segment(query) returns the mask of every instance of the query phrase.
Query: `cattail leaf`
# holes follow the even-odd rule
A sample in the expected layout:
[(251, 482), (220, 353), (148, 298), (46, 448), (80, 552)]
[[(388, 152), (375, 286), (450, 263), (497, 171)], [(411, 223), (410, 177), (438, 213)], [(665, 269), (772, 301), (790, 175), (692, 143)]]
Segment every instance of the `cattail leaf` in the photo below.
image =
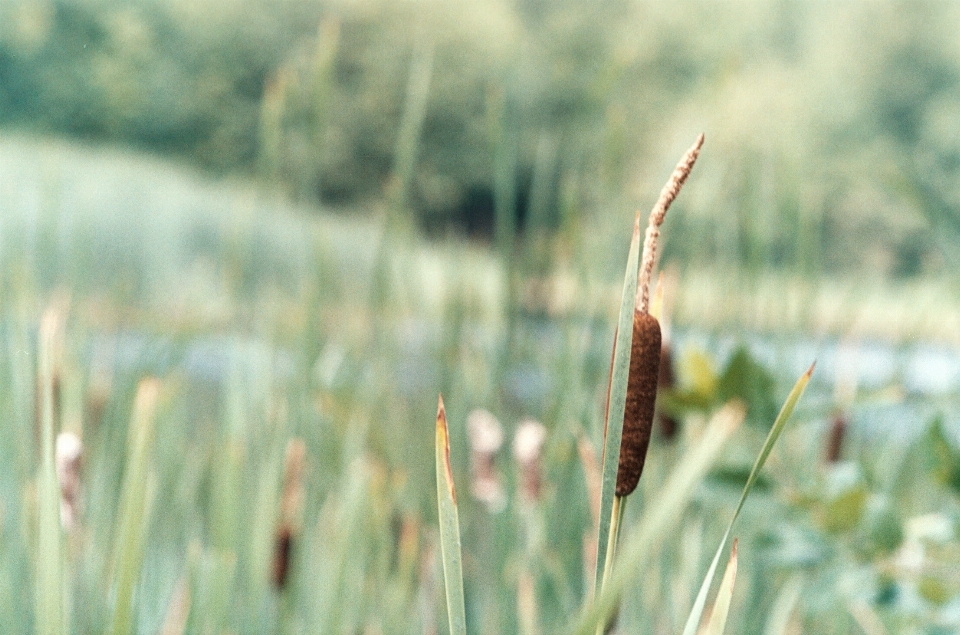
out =
[(682, 635), (694, 635), (700, 622), (706, 602), (706, 598), (713, 580), (719, 561), (736, 520), (743, 506), (746, 499), (753, 487), (762, 468), (774, 445), (792, 414), (809, 381), (814, 369), (815, 363), (800, 377), (789, 394), (772, 426), (756, 460), (742, 492), (740, 499), (698, 593)]
[(732, 402), (720, 410), (711, 418), (704, 432), (695, 445), (685, 452), (682, 459), (671, 472), (658, 499), (653, 501), (639, 523), (626, 536), (619, 549), (617, 566), (612, 568), (600, 592), (586, 608), (571, 632), (577, 635), (593, 635), (600, 624), (606, 624), (615, 611), (622, 593), (650, 563), (659, 547), (674, 531), (697, 486), (717, 460), (724, 445), (742, 423), (745, 414), (741, 405)]
[(610, 535), (614, 497), (616, 490), (620, 451), (627, 394), (633, 332), (634, 311), (639, 270), (640, 248), (640, 227), (638, 214), (635, 221), (625, 275), (610, 378), (604, 445), (598, 536), (598, 547), (595, 582), (595, 593), (599, 591), (604, 579)]
[(36, 632), (41, 635), (56, 635), (67, 632), (66, 623), (63, 547), (60, 512), (60, 492), (54, 459), (54, 406), (53, 388), (54, 380), (53, 341), (56, 335), (57, 316), (49, 312), (44, 318), (40, 331), (39, 354), (39, 372), (41, 435), (41, 449), (42, 453), (38, 486), (38, 529), (35, 609)]
[(113, 568), (113, 590), (114, 604), (110, 622), (106, 631), (108, 635), (127, 635), (133, 631), (134, 614), (133, 597), (140, 575), (145, 541), (156, 484), (152, 471), (150, 458), (155, 430), (155, 411), (160, 389), (159, 379), (152, 378), (141, 381), (137, 391), (129, 430), (127, 453), (116, 532)]
[(737, 541), (735, 538), (730, 557), (725, 570), (714, 606), (706, 627), (701, 635), (723, 635), (732, 598), (737, 571)]
[(442, 562), (450, 631), (450, 635), (466, 635), (466, 625), (458, 511), (449, 450), (449, 433), (442, 396), (439, 400), (436, 424), (436, 471)]

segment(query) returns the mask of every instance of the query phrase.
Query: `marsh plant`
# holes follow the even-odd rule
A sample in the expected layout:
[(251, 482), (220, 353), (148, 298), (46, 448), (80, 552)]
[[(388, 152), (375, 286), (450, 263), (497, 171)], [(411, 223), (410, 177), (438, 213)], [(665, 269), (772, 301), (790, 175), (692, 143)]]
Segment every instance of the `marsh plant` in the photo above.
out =
[[(698, 444), (678, 464), (668, 478), (660, 501), (653, 502), (617, 557), (627, 497), (636, 489), (643, 471), (653, 427), (661, 359), (661, 331), (658, 319), (650, 313), (650, 289), (660, 229), (668, 210), (692, 170), (705, 139), (702, 134), (678, 164), (652, 210), (640, 253), (640, 215), (635, 221), (625, 277), (623, 295), (611, 362), (603, 428), (604, 441), (596, 543), (594, 584), (581, 613), (572, 620), (568, 633), (604, 635), (614, 620), (625, 587), (641, 576), (665, 535), (675, 531), (692, 490), (713, 463), (725, 441), (744, 418), (743, 404), (731, 401), (715, 414)], [(454, 635), (466, 635), (467, 629), (457, 500), (450, 455), (450, 433), (442, 396), (436, 417), (436, 472), (444, 582), (450, 632)], [(735, 521), (766, 460), (793, 411), (812, 374), (813, 366), (796, 383), (776, 418), (750, 472), (739, 501), (705, 577), (685, 625), (682, 635), (723, 635), (737, 572), (738, 553), (736, 539), (708, 621), (700, 627), (709, 590)], [(518, 606), (524, 600), (521, 585), (518, 590)], [(537, 632), (535, 625), (527, 624), (526, 632)]]

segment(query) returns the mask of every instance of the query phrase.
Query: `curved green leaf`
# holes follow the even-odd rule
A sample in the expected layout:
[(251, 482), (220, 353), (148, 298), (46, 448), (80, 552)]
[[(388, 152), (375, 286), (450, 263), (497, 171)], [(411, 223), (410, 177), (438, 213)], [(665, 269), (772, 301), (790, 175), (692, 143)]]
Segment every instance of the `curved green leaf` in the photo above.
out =
[(740, 499), (698, 593), (682, 635), (695, 635), (701, 620), (707, 596), (715, 574), (719, 561), (736, 520), (743, 506), (746, 499), (753, 487), (762, 468), (774, 445), (792, 414), (809, 381), (815, 366), (815, 362), (798, 380), (788, 396), (775, 420), (756, 460), (742, 492)]

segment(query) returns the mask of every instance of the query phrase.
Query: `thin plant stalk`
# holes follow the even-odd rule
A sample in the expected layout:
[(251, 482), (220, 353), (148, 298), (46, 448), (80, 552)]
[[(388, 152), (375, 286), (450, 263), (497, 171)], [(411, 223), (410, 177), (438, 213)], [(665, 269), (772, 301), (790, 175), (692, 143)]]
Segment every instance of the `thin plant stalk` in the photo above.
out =
[(60, 492), (54, 460), (54, 444), (53, 349), (60, 316), (51, 310), (44, 317), (40, 330), (39, 355), (40, 413), (42, 429), (41, 459), (38, 489), (38, 500), (39, 504), (35, 609), (36, 631), (39, 635), (58, 635), (67, 633), (63, 549), (63, 542), (60, 513)]
[(127, 635), (133, 631), (134, 615), (134, 594), (140, 575), (147, 528), (149, 524), (155, 488), (155, 480), (150, 463), (150, 456), (155, 430), (155, 412), (160, 390), (160, 381), (154, 378), (142, 380), (137, 391), (129, 433), (126, 465), (118, 519), (113, 567), (113, 587), (114, 605), (106, 635)]

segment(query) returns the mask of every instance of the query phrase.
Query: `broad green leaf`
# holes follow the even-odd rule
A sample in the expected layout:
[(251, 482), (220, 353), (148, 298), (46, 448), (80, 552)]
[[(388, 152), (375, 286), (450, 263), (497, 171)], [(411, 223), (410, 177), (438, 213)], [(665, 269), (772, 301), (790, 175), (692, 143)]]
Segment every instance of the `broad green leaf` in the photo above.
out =
[(780, 411), (755, 462), (741, 495), (740, 499), (702, 584), (682, 635), (694, 635), (701, 620), (707, 596), (713, 580), (719, 561), (736, 520), (760, 472), (774, 445), (792, 414), (808, 383), (814, 369), (815, 363), (798, 380), (789, 394)]
[(466, 625), (460, 538), (457, 502), (450, 460), (449, 433), (442, 396), (439, 400), (436, 424), (436, 473), (442, 561), (449, 622), (451, 635), (466, 635)]
[(737, 541), (735, 538), (731, 553), (718, 593), (710, 618), (702, 635), (723, 635), (725, 628), (733, 593), (737, 570)]
[(598, 536), (598, 546), (594, 590), (597, 594), (604, 582), (611, 531), (613, 504), (615, 493), (627, 389), (639, 268), (640, 246), (640, 216), (636, 216), (625, 275), (611, 371), (604, 444)]
[(660, 545), (674, 532), (698, 484), (716, 461), (724, 445), (743, 421), (744, 411), (740, 405), (733, 403), (724, 407), (712, 417), (703, 434), (686, 453), (670, 474), (659, 498), (652, 501), (641, 520), (621, 542), (616, 564), (608, 576), (601, 591), (586, 608), (571, 632), (577, 635), (593, 635), (599, 624), (606, 624), (614, 613), (624, 589), (636, 579), (651, 561)]

